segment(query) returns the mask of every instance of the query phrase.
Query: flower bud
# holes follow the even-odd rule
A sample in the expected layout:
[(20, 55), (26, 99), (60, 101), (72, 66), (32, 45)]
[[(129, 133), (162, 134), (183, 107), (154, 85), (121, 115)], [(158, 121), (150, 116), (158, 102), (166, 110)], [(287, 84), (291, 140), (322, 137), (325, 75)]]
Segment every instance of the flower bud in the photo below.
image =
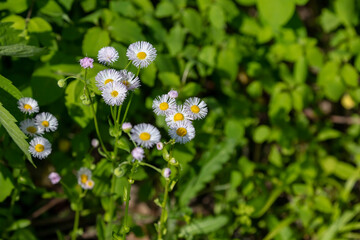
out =
[(156, 145), (158, 150), (162, 150), (163, 148), (163, 143), (162, 142), (158, 142)]
[(51, 172), (48, 177), (50, 179), (51, 183), (55, 185), (56, 184), (59, 182), (60, 182), (61, 178), (59, 174), (55, 172)]
[(164, 168), (162, 171), (162, 173), (163, 177), (168, 179), (170, 177), (171, 173), (171, 169), (169, 168)]
[(66, 83), (66, 80), (62, 79), (60, 79), (59, 81), (58, 79), (57, 85), (61, 88), (65, 87)]
[(93, 148), (97, 148), (99, 145), (99, 140), (95, 138), (93, 140), (92, 138), (91, 144)]
[(131, 123), (126, 122), (122, 124), (122, 130), (127, 133), (131, 133), (130, 132), (132, 128), (132, 127)]

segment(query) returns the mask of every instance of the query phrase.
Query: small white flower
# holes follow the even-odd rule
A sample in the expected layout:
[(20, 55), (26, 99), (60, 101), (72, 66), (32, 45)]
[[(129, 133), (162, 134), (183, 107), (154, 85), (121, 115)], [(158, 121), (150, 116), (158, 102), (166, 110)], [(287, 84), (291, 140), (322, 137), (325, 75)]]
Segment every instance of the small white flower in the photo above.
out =
[(166, 168), (162, 170), (162, 174), (164, 178), (169, 178), (171, 174), (171, 169), (170, 168)]
[(86, 181), (84, 185), (82, 185), (83, 189), (93, 189), (93, 188), (95, 184), (93, 180), (90, 179)]
[(31, 137), (39, 136), (40, 135), (44, 133), (44, 129), (40, 127), (35, 123), (34, 119), (26, 119), (21, 122), (20, 123), (20, 129), (27, 135)]
[(114, 82), (105, 86), (105, 87), (102, 93), (102, 96), (106, 104), (113, 106), (117, 105), (118, 106), (122, 105), (122, 104), (125, 99), (127, 94), (127, 91), (126, 86), (119, 82)]
[(176, 90), (172, 90), (168, 92), (168, 94), (170, 98), (174, 98), (174, 99), (178, 97), (178, 92)]
[(32, 156), (37, 158), (42, 159), (46, 158), (51, 152), (52, 151), (51, 144), (48, 140), (42, 137), (36, 137), (30, 141), (29, 151), (32, 155)]
[(139, 160), (137, 161), (142, 161), (144, 157), (144, 149), (140, 147), (138, 147), (134, 148), (131, 152), (131, 153), (134, 159)]
[(158, 96), (158, 97), (154, 99), (152, 106), (154, 112), (158, 115), (167, 115), (171, 112), (176, 110), (176, 104), (175, 99), (169, 97), (169, 95), (165, 94), (164, 95)]
[(132, 128), (132, 124), (128, 122), (124, 122), (122, 125), (122, 130), (126, 132), (127, 133), (129, 133)]
[(56, 172), (51, 172), (48, 177), (52, 184), (58, 184), (56, 183), (60, 182), (61, 178), (61, 176)]
[(18, 104), (18, 108), (19, 108), (21, 112), (29, 114), (35, 113), (39, 112), (39, 107), (37, 101), (31, 98), (26, 97), (24, 98), (19, 99)]
[(98, 55), (98, 61), (103, 64), (106, 65), (110, 65), (118, 60), (119, 56), (118, 52), (112, 47), (103, 47), (103, 48), (99, 50)]
[(84, 189), (87, 189), (87, 187), (86, 183), (90, 180), (91, 180), (92, 174), (91, 170), (87, 168), (83, 167), (82, 168), (81, 167), (77, 173), (78, 184)]
[(170, 125), (170, 127), (175, 123), (185, 121), (189, 121), (193, 120), (190, 114), (186, 111), (185, 111), (184, 107), (180, 105), (181, 106), (177, 106), (177, 109), (174, 111), (169, 112), (169, 114), (167, 114), (166, 121), (169, 127)]
[(56, 130), (58, 126), (58, 122), (56, 118), (51, 114), (47, 112), (42, 112), (44, 113), (37, 114), (35, 118), (35, 122), (39, 127), (40, 128), (44, 129), (47, 132), (54, 131)]
[(105, 69), (107, 70), (103, 70), (98, 73), (95, 78), (96, 84), (100, 91), (103, 91), (104, 87), (109, 83), (115, 82), (119, 82), (121, 80), (121, 76), (119, 72), (114, 69)]
[(163, 148), (163, 143), (162, 142), (158, 142), (156, 145), (158, 150), (162, 150)]
[(149, 124), (142, 123), (142, 124), (135, 125), (131, 131), (131, 138), (139, 145), (146, 148), (150, 148), (158, 142), (160, 141), (161, 136), (159, 130), (155, 127), (153, 125)]
[(186, 100), (184, 104), (184, 108), (193, 119), (201, 119), (205, 117), (207, 115), (208, 111), (207, 106), (205, 102), (199, 98), (195, 97), (194, 97)]
[(174, 140), (179, 143), (184, 144), (192, 140), (195, 136), (195, 129), (191, 123), (190, 121), (179, 121), (181, 122), (177, 122), (170, 128), (169, 133), (172, 139), (176, 139)]
[(97, 148), (99, 145), (99, 140), (95, 138), (91, 140), (91, 144), (93, 148)]
[(133, 43), (128, 47), (126, 55), (132, 62), (136, 67), (140, 68), (144, 68), (148, 66), (151, 62), (155, 60), (156, 56), (157, 55), (156, 50), (150, 43), (143, 41), (140, 41)]
[(122, 70), (118, 73), (120, 73), (120, 78), (121, 78), (120, 82), (125, 85), (128, 90), (134, 90), (140, 87), (140, 81), (139, 77), (135, 76), (136, 75), (131, 72), (126, 70)]

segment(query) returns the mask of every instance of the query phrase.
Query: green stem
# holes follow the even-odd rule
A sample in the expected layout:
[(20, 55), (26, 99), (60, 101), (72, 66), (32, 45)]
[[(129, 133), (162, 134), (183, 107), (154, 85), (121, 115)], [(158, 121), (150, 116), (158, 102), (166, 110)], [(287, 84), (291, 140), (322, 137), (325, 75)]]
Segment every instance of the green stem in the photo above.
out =
[[(109, 213), (109, 217), (108, 230), (109, 228), (112, 233), (112, 224), (114, 213), (114, 201), (113, 197), (115, 192), (115, 174), (113, 174), (112, 177), (111, 183), (110, 196), (111, 202), (110, 200)], [(115, 167), (113, 161), (113, 172)]]
[(166, 222), (165, 215), (166, 206), (168, 195), (169, 184), (169, 180), (166, 180), (165, 188), (164, 199), (161, 208), (162, 208), (160, 220), (158, 226), (158, 240), (162, 240), (162, 229)]
[(125, 70), (129, 67), (132, 62), (133, 61), (129, 61), (125, 68), (123, 69)]
[(79, 217), (80, 213), (79, 215), (80, 211), (78, 210), (76, 210), (75, 214), (75, 218), (73, 230), (71, 240), (75, 240), (77, 236), (78, 227), (79, 223)]
[(161, 174), (162, 172), (160, 169), (150, 164), (143, 162), (139, 162), (139, 165), (145, 166), (149, 167), (153, 169)]
[(129, 138), (129, 140), (130, 138), (136, 149), (137, 146), (133, 139), (131, 137), (130, 133), (127, 133), (127, 134)]
[(85, 78), (84, 85), (88, 96), (90, 100), (90, 102), (92, 113), (94, 117), (94, 123), (96, 131), (98, 137), (102, 148), (106, 155), (110, 155), (109, 154), (103, 142), (99, 131), (98, 124), (96, 116), (95, 107), (94, 109), (93, 103), (90, 92), (87, 86), (87, 80), (86, 82), (87, 73), (87, 69), (85, 69)]
[(116, 121), (118, 124), (120, 119), (121, 113), (122, 105), (120, 105), (118, 109), (117, 118), (116, 116)]
[(121, 125), (123, 124), (125, 120), (130, 106), (132, 101), (133, 95), (133, 90), (131, 93), (130, 99), (127, 105), (124, 116), (123, 117)]
[(124, 220), (123, 229), (123, 239), (126, 239), (126, 236), (128, 232), (129, 227), (128, 224), (128, 211), (129, 207), (130, 195), (132, 183), (128, 182), (127, 191), (126, 201), (125, 210)]

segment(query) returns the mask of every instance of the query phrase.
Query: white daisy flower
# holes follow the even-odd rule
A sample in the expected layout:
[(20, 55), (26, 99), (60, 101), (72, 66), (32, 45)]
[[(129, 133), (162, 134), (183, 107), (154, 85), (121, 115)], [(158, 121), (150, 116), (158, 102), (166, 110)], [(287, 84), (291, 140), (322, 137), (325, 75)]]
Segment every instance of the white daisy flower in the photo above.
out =
[(27, 97), (19, 99), (18, 104), (18, 108), (19, 108), (21, 112), (30, 114), (39, 112), (39, 107), (37, 101), (31, 98)]
[(105, 69), (107, 70), (103, 70), (98, 73), (95, 78), (96, 84), (100, 91), (103, 91), (104, 87), (109, 83), (115, 82), (119, 82), (121, 80), (121, 76), (119, 72), (114, 69)]
[(37, 114), (35, 118), (35, 122), (39, 127), (40, 128), (44, 129), (47, 132), (54, 131), (56, 130), (58, 126), (58, 122), (56, 118), (51, 114), (47, 112), (42, 112), (44, 113)]
[(122, 105), (122, 104), (125, 99), (127, 94), (127, 91), (126, 86), (119, 82), (113, 82), (113, 83), (106, 85), (104, 89), (103, 88), (102, 96), (104, 99), (105, 103), (112, 106), (117, 105), (117, 106)]
[(140, 87), (140, 81), (139, 77), (135, 76), (136, 75), (131, 72), (126, 70), (121, 70), (119, 73), (121, 78), (120, 82), (125, 85), (128, 90), (134, 90)]
[(103, 47), (103, 48), (99, 50), (98, 55), (98, 61), (103, 64), (106, 65), (110, 65), (118, 60), (119, 56), (118, 52), (112, 47)]
[(205, 117), (207, 115), (208, 111), (207, 106), (205, 102), (199, 98), (195, 97), (194, 97), (186, 100), (184, 104), (184, 108), (194, 120), (197, 119), (201, 119)]
[(39, 127), (38, 126), (34, 120), (35, 119), (26, 119), (21, 122), (20, 123), (20, 129), (27, 135), (31, 137), (34, 137), (40, 135), (44, 133), (44, 129), (43, 129)]
[(156, 56), (157, 55), (156, 50), (150, 43), (143, 41), (139, 41), (134, 43), (133, 43), (128, 47), (126, 55), (132, 62), (136, 67), (144, 68), (148, 66), (151, 62), (155, 60)]
[(131, 138), (139, 145), (146, 148), (150, 148), (154, 145), (160, 141), (161, 136), (159, 131), (157, 128), (150, 124), (143, 123), (134, 126), (131, 131)]
[(172, 139), (176, 139), (174, 140), (179, 143), (184, 144), (192, 140), (195, 136), (195, 129), (191, 123), (190, 121), (179, 121), (181, 122), (177, 122), (173, 125), (172, 126), (169, 131), (169, 135), (170, 135)]
[(172, 111), (170, 111), (165, 120), (166, 120), (167, 123), (171, 128), (172, 124), (173, 124), (177, 122), (188, 121), (189, 121), (193, 120), (190, 114), (186, 111), (182, 105), (178, 105), (176, 110)]
[(87, 187), (86, 183), (90, 180), (91, 180), (92, 174), (91, 170), (85, 167), (81, 167), (77, 173), (78, 184), (84, 189), (87, 189)]
[(93, 188), (95, 184), (93, 180), (90, 179), (86, 181), (84, 185), (83, 187), (82, 185), (83, 189), (93, 189)]
[(29, 151), (32, 155), (32, 156), (37, 158), (42, 159), (46, 158), (51, 152), (52, 151), (51, 144), (48, 140), (42, 137), (36, 137), (30, 141)]
[(176, 110), (176, 104), (175, 99), (169, 97), (169, 95), (165, 94), (164, 95), (158, 96), (158, 97), (154, 99), (152, 106), (154, 112), (158, 115), (166, 115), (170, 113), (171, 112)]

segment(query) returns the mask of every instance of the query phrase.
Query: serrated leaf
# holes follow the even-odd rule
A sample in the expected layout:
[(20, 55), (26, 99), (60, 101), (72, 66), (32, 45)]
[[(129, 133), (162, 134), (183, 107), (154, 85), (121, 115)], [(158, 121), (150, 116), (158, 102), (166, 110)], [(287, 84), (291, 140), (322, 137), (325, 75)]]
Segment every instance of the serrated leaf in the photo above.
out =
[(1, 103), (0, 104), (0, 123), (6, 130), (10, 136), (17, 145), (23, 152), (27, 158), (34, 167), (36, 167), (32, 160), (32, 158), (28, 150), (29, 149), (29, 145), (27, 141), (25, 139), (27, 138), (24, 134), (16, 124), (17, 120), (3, 107)]
[[(219, 144), (213, 149), (208, 152), (209, 153), (202, 156), (207, 156), (209, 157), (206, 164), (201, 168), (200, 173), (191, 179), (182, 193), (179, 201), (180, 205), (184, 206), (188, 204), (191, 199), (196, 196), (198, 192), (202, 190), (208, 182), (210, 182), (221, 169), (223, 164), (229, 160), (230, 156), (234, 149), (235, 145), (234, 141), (226, 141)], [(199, 161), (205, 161), (203, 159)]]
[(180, 233), (181, 237), (197, 235), (198, 234), (207, 234), (216, 231), (225, 226), (228, 222), (228, 217), (224, 215), (218, 215), (220, 216), (213, 217), (209, 217), (202, 219), (196, 220), (189, 224), (181, 228)]
[(21, 44), (13, 44), (15, 45), (0, 46), (0, 56), (4, 56), (23, 57), (30, 57), (42, 55), (47, 53), (47, 51), (45, 48), (41, 48), (34, 46), (25, 45)]
[(0, 88), (1, 88), (10, 94), (15, 98), (19, 100), (19, 99), (23, 97), (23, 95), (12, 83), (12, 82), (1, 75), (0, 76)]

